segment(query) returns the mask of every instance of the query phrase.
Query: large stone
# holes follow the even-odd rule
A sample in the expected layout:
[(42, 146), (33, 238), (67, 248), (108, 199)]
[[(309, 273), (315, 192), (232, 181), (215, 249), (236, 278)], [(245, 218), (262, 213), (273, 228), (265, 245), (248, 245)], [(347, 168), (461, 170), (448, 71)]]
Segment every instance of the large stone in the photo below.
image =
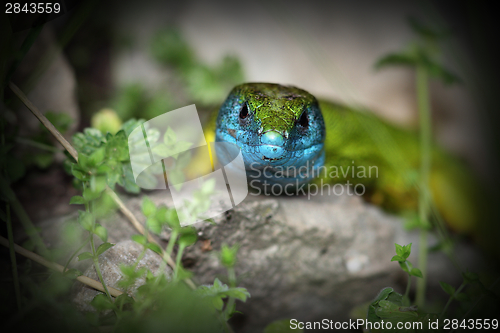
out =
[[(143, 247), (131, 240), (125, 240), (120, 242), (99, 256), (99, 265), (104, 281), (106, 285), (125, 292), (133, 294), (137, 288), (145, 283), (145, 276), (137, 279), (134, 285), (133, 284), (128, 291), (124, 290), (118, 286), (118, 282), (122, 279), (122, 274), (120, 268), (121, 265), (134, 265), (143, 250)], [(74, 295), (73, 300), (80, 311), (94, 311), (96, 310), (89, 304), (95, 296), (101, 293), (77, 281), (74, 287)], [(137, 269), (146, 268), (150, 270), (154, 275), (158, 274), (160, 265), (162, 261), (162, 257), (150, 250), (147, 250), (142, 258), (137, 264)], [(82, 274), (99, 281), (94, 265), (92, 265)], [(168, 267), (165, 270), (165, 274), (169, 275), (171, 271)], [(88, 260), (89, 264), (92, 261)]]
[[(235, 268), (239, 286), (247, 288), (252, 297), (245, 303), (237, 302), (237, 309), (244, 313), (235, 317), (232, 323), (236, 331), (247, 332), (261, 331), (264, 326), (275, 320), (287, 318), (302, 320), (319, 320), (326, 318), (338, 321), (347, 320), (351, 309), (374, 298), (380, 289), (390, 286), (403, 293), (408, 278), (396, 262), (390, 261), (395, 252), (393, 243), (404, 244), (413, 243), (413, 255), (409, 258), (417, 267), (418, 233), (404, 231), (402, 219), (387, 213), (354, 195), (348, 195), (345, 190), (343, 195), (271, 197), (249, 195), (241, 204), (214, 219), (216, 224), (205, 222), (195, 224), (199, 238), (195, 244), (187, 248), (183, 257), (183, 265), (194, 273), (193, 280), (198, 284), (211, 284), (216, 277), (227, 282), (225, 269), (220, 263), (217, 254), (223, 244), (239, 244), (238, 261)], [(120, 263), (131, 264), (142, 247), (130, 241), (122, 241), (137, 233), (119, 213), (110, 218), (100, 221), (109, 230), (109, 239), (119, 243), (102, 255), (103, 274), (108, 284), (114, 286), (121, 277), (118, 267)], [(430, 298), (443, 298), (447, 296), (439, 288), (439, 281), (445, 281), (453, 285), (459, 285), (461, 281), (460, 274), (442, 252), (429, 253), (428, 281)], [(472, 245), (459, 244), (456, 253), (462, 262), (462, 268), (477, 271), (484, 263)], [(98, 293), (85, 287), (80, 287), (78, 299), (79, 309), (91, 310), (88, 302)], [(44, 237), (57, 237), (57, 232), (66, 222), (61, 218), (43, 224)], [(157, 204), (164, 203), (172, 208), (172, 201), (165, 191), (148, 192), (149, 197)], [(125, 199), (127, 206), (143, 223), (144, 219), (140, 210), (141, 197)], [(161, 258), (152, 252), (152, 258), (142, 264), (154, 271)], [(97, 278), (92, 267), (86, 270), (85, 275)], [(169, 235), (166, 231), (161, 238), (164, 247)], [(430, 245), (434, 245), (437, 239), (430, 239)], [(50, 244), (58, 244), (57, 240), (51, 239)]]

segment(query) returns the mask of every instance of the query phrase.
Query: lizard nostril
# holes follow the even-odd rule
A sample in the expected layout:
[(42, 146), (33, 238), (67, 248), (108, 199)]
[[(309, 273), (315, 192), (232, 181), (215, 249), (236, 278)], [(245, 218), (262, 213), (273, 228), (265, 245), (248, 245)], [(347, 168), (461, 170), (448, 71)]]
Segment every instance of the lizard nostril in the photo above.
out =
[(270, 145), (283, 146), (285, 141), (284, 137), (279, 133), (275, 131), (269, 131), (267, 132), (261, 136), (261, 143), (264, 144)]

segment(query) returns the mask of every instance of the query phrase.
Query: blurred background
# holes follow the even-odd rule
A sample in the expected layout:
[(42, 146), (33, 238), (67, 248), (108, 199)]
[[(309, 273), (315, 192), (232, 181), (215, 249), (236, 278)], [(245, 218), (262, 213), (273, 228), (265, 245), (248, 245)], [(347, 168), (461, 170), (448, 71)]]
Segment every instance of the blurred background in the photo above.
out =
[[(114, 132), (129, 118), (150, 119), (167, 111), (195, 103), (203, 121), (224, 100), (232, 87), (243, 82), (269, 82), (293, 85), (308, 91), (320, 99), (337, 101), (377, 115), (401, 127), (415, 130), (419, 127), (415, 90), (415, 70), (404, 66), (375, 69), (376, 60), (390, 53), (411, 49), (417, 39), (411, 17), (440, 32), (439, 57), (442, 64), (460, 79), (458, 83), (447, 85), (431, 79), (430, 88), (434, 139), (440, 145), (457, 155), (469, 165), (477, 176), (489, 206), (488, 241), (494, 245), (500, 234), (498, 202), (500, 134), (498, 130), (497, 55), (494, 51), (498, 38), (493, 12), (487, 3), (468, 1), (228, 1), (87, 1), (68, 2), (67, 13), (48, 22), (35, 33), (33, 46), (21, 59), (11, 78), (43, 113), (56, 115), (67, 137), (90, 126)], [(20, 176), (14, 188), (30, 217), (36, 220), (63, 215), (74, 210), (66, 203), (78, 192), (70, 186), (71, 179), (53, 159), (60, 162), (65, 158), (60, 154), (54, 157), (27, 150), (22, 158), (27, 172)], [(7, 91), (12, 103), (4, 112), (8, 123), (19, 125), (19, 134), (50, 143), (52, 139), (45, 135), (36, 119)], [(18, 50), (31, 30), (19, 29), (2, 37), (4, 55)], [(2, 29), (10, 29), (5, 23), (15, 26), (12, 17), (2, 17)], [(497, 265), (497, 256), (491, 263)]]

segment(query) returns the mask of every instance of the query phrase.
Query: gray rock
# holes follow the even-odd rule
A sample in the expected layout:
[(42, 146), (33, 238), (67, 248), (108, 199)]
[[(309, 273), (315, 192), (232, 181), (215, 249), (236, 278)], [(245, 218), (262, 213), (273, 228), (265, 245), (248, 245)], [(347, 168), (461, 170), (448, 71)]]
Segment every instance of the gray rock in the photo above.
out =
[[(276, 319), (295, 318), (302, 321), (328, 319), (339, 321), (348, 319), (351, 309), (374, 298), (381, 288), (390, 286), (403, 294), (407, 279), (397, 263), (389, 261), (395, 253), (394, 243), (403, 244), (414, 243), (411, 260), (418, 268), (418, 233), (404, 231), (402, 219), (391, 215), (355, 196), (348, 196), (345, 190), (343, 195), (279, 197), (249, 196), (238, 206), (215, 218), (215, 224), (203, 222), (194, 225), (198, 232), (199, 238), (195, 244), (187, 248), (183, 257), (183, 265), (194, 273), (193, 280), (198, 284), (211, 284), (217, 276), (225, 283), (227, 273), (219, 261), (217, 254), (223, 244), (239, 244), (238, 261), (235, 267), (239, 286), (247, 288), (252, 297), (245, 303), (237, 302), (237, 310), (244, 312), (238, 323), (232, 323), (236, 331), (247, 332), (262, 331), (263, 327)], [(120, 278), (118, 266), (121, 262), (130, 264), (141, 250), (140, 246), (130, 241), (122, 241), (103, 255), (102, 262), (105, 280), (114, 287)], [(453, 285), (461, 284), (460, 274), (442, 253), (430, 253), (428, 271), (429, 298), (442, 296), (438, 281), (445, 281)], [(101, 222), (109, 230), (109, 239), (113, 241), (125, 240), (137, 233), (119, 213)], [(468, 268), (475, 271), (484, 264), (474, 247), (461, 244), (457, 249), (457, 255), (462, 261), (462, 269)], [(90, 310), (88, 303), (98, 293), (80, 285), (77, 301), (81, 309)], [(157, 204), (163, 203), (171, 207), (173, 203), (165, 191), (149, 192), (149, 197)], [(141, 198), (136, 197), (125, 200), (127, 206), (144, 223), (140, 207)], [(62, 218), (43, 225), (45, 235), (57, 235), (55, 228), (61, 228)], [(146, 265), (154, 272), (161, 258), (151, 252), (152, 259)], [(96, 278), (93, 266), (84, 274)], [(165, 232), (162, 238), (163, 247), (169, 235)], [(430, 245), (437, 241), (431, 238)]]
[[(245, 331), (258, 331), (274, 320), (285, 318), (296, 318), (300, 320), (309, 320), (327, 318), (346, 318), (353, 307), (373, 298), (382, 287), (393, 284), (390, 276), (399, 269), (390, 263), (396, 238), (401, 238), (401, 221), (397, 218), (388, 216), (375, 207), (364, 203), (359, 197), (333, 196), (296, 197), (285, 197), (261, 199), (250, 201), (240, 205), (226, 215), (223, 222), (215, 226), (206, 224), (200, 228), (201, 243), (209, 241), (213, 249), (219, 249), (222, 243), (240, 244), (236, 272), (240, 279), (240, 285), (247, 288), (252, 296), (246, 304), (238, 304), (238, 309), (245, 314)], [(225, 271), (210, 252), (203, 252), (202, 247), (197, 244), (186, 253), (185, 258), (192, 258), (194, 264), (191, 268), (200, 283), (211, 283), (217, 275), (225, 276)]]
[[(125, 240), (117, 244), (99, 256), (99, 266), (103, 276), (104, 282), (109, 286), (119, 290), (126, 291), (122, 288), (118, 287), (118, 283), (122, 277), (120, 265), (133, 265), (141, 254), (143, 247), (131, 240)], [(101, 293), (77, 281), (73, 290), (74, 295), (73, 300), (79, 310), (84, 311), (95, 311), (95, 309), (89, 304), (95, 296)], [(157, 254), (151, 250), (147, 250), (144, 256), (137, 264), (137, 269), (145, 267), (151, 271), (155, 275), (157, 275), (162, 258)], [(94, 279), (99, 280), (95, 269), (93, 264), (82, 274)], [(144, 276), (136, 280), (135, 284), (127, 292), (132, 295), (138, 287), (146, 282)], [(169, 275), (171, 271), (168, 267), (165, 270), (165, 274)]]

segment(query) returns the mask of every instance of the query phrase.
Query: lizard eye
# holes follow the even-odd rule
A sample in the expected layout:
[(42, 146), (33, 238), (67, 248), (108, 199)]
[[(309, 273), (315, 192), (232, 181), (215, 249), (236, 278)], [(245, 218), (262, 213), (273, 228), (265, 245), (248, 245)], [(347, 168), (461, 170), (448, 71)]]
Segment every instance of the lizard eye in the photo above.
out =
[(307, 113), (307, 112), (304, 111), (299, 119), (298, 123), (302, 126), (302, 127), (307, 128), (309, 124)]
[(247, 118), (249, 112), (248, 111), (248, 107), (246, 103), (245, 103), (240, 111), (239, 116), (240, 119), (244, 119)]

